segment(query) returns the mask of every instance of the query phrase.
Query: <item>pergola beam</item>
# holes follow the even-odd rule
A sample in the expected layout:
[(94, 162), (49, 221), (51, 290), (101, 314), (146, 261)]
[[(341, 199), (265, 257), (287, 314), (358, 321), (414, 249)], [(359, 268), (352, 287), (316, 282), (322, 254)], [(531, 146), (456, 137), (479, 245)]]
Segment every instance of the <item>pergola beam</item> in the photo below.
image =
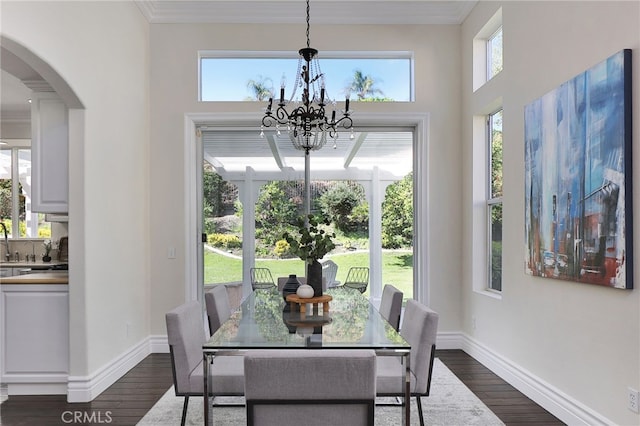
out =
[(355, 141), (345, 157), (343, 165), (344, 169), (348, 169), (351, 163), (357, 154), (367, 137), (368, 133), (366, 132), (361, 132)]
[(265, 134), (268, 144), (278, 168), (283, 169), (287, 166), (286, 165), (282, 156), (272, 133), (268, 133), (270, 134)]

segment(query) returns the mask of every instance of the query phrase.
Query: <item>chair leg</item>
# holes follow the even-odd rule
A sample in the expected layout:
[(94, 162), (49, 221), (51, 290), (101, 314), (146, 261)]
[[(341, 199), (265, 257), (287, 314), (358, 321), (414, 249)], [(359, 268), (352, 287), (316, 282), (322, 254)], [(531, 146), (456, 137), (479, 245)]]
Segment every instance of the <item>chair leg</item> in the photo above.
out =
[(422, 409), (421, 398), (418, 394), (418, 396), (416, 396), (417, 405), (418, 409), (418, 413), (420, 421), (420, 426), (424, 426), (423, 410)]
[(187, 410), (188, 408), (189, 396), (185, 396), (184, 399), (183, 409), (181, 422), (181, 426), (184, 426), (186, 421)]

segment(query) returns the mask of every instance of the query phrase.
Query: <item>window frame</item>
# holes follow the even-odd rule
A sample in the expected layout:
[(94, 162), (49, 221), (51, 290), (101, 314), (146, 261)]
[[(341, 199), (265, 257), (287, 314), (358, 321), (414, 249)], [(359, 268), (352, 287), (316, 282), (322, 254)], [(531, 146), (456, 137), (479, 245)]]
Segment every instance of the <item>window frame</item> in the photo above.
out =
[[(236, 101), (214, 100), (203, 100), (203, 76), (202, 63), (203, 59), (295, 59), (299, 59), (299, 53), (292, 51), (238, 51), (216, 50), (203, 50), (198, 52), (198, 91), (197, 96), (198, 102), (244, 102), (241, 100)], [(409, 79), (408, 83), (409, 101), (389, 101), (392, 103), (415, 102), (415, 92), (414, 51), (323, 51), (319, 53), (318, 59), (321, 61), (328, 59), (351, 59), (356, 60), (367, 59), (378, 59), (382, 60), (391, 59), (403, 59), (409, 61)], [(340, 98), (336, 93), (332, 93), (332, 97)], [(292, 85), (294, 81), (288, 81), (288, 86)], [(280, 78), (273, 83), (280, 84)]]
[[(3, 151), (9, 151), (11, 158), (11, 171), (10, 169), (12, 207), (10, 217), (5, 218), (11, 220), (10, 234), (9, 239), (22, 241), (37, 240), (43, 239), (40, 236), (40, 213), (31, 211), (31, 201), (25, 201), (25, 216), (24, 221), (27, 228), (27, 235), (22, 236), (20, 232), (20, 225), (21, 221), (20, 216), (20, 151), (28, 151), (32, 152), (31, 144), (31, 140), (25, 139), (16, 139), (11, 141), (8, 145), (0, 148)], [(30, 221), (37, 223), (35, 228), (27, 226)], [(31, 192), (25, 190), (26, 194), (30, 200), (32, 196)], [(30, 174), (26, 177), (27, 181), (31, 181), (32, 175)], [(28, 235), (30, 229), (36, 233), (36, 235)]]
[[(491, 61), (488, 52), (489, 40), (503, 28), (502, 19), (502, 8), (499, 8), (496, 12), (476, 34), (472, 41), (472, 83), (474, 92), (481, 88), (489, 81), (500, 73), (490, 76)], [(504, 62), (504, 48), (502, 57)]]
[[(499, 204), (503, 209), (503, 189), (501, 189), (500, 195), (494, 197), (493, 184), (493, 157), (492, 153), (493, 143), (493, 133), (494, 127), (492, 124), (492, 118), (499, 113), (503, 119), (503, 108), (501, 106), (491, 113), (487, 114), (486, 119), (486, 152), (487, 156), (486, 163), (486, 172), (485, 176), (486, 184), (486, 242), (486, 258), (487, 270), (486, 291), (502, 294), (502, 279), (500, 279), (500, 289), (492, 287), (493, 277), (493, 232), (492, 209)], [(501, 260), (503, 252), (502, 248), (500, 252)], [(502, 270), (502, 261), (501, 263), (501, 272)]]

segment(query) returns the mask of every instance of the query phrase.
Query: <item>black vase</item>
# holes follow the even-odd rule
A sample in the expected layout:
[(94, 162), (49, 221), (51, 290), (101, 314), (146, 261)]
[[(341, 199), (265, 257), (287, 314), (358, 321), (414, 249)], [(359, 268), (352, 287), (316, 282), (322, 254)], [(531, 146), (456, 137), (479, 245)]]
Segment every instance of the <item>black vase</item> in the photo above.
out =
[(52, 258), (48, 255), (44, 255), (42, 258), (43, 262), (50, 262)]
[(300, 283), (295, 274), (291, 274), (288, 279), (284, 286), (282, 291), (283, 297), (286, 302), (286, 297), (290, 294), (296, 294), (297, 290), (300, 285)]
[(322, 266), (317, 260), (307, 265), (307, 284), (313, 288), (314, 292), (314, 297), (322, 296), (323, 292), (322, 283)]

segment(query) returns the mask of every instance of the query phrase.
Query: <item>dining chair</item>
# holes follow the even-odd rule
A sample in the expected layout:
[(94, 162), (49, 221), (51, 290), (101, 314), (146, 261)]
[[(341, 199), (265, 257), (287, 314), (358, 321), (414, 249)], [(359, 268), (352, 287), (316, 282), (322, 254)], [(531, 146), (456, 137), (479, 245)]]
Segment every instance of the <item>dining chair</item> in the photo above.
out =
[(339, 285), (339, 281), (336, 281), (336, 277), (338, 269), (338, 265), (330, 259), (325, 261), (321, 262), (322, 266), (322, 274), (325, 279), (327, 284), (326, 284), (328, 288), (335, 287)]
[(318, 426), (322, 425), (343, 426), (374, 425), (376, 385), (375, 373), (377, 360), (374, 350), (348, 350), (324, 349), (322, 350), (250, 351), (245, 354), (244, 361), (247, 422), (248, 426), (297, 426), (303, 424), (307, 426)]
[(210, 335), (213, 335), (218, 329), (231, 315), (232, 311), (227, 291), (224, 285), (215, 286), (204, 294), (205, 298), (206, 313), (207, 313)]
[[(439, 315), (435, 311), (412, 299), (408, 299), (400, 331), (403, 338), (411, 345), (410, 360), (410, 367), (411, 377), (410, 388), (411, 396), (416, 396), (420, 425), (424, 426), (424, 421), (421, 400), (421, 396), (429, 396), (435, 351)], [(377, 376), (376, 387), (378, 396), (404, 396), (404, 367), (399, 357), (379, 356), (377, 362)]]
[[(179, 306), (165, 315), (173, 376), (175, 395), (184, 397), (181, 425), (185, 425), (189, 396), (203, 396), (204, 391), (203, 360), (203, 351), (202, 347), (205, 341), (205, 331), (201, 304), (195, 300)], [(210, 369), (211, 379), (211, 396), (240, 396), (244, 394), (244, 366), (242, 357), (232, 356), (218, 356), (213, 359)]]
[(274, 281), (270, 271), (268, 268), (250, 268), (251, 284), (253, 290), (260, 289), (267, 289), (275, 287)]
[(379, 312), (394, 328), (397, 332), (399, 330), (401, 313), (402, 307), (403, 293), (394, 286), (390, 284), (386, 284), (383, 289), (381, 300), (380, 308)]
[(351, 267), (348, 272), (347, 276), (343, 285), (344, 287), (356, 289), (362, 293), (365, 292), (368, 285), (369, 277), (369, 267)]

